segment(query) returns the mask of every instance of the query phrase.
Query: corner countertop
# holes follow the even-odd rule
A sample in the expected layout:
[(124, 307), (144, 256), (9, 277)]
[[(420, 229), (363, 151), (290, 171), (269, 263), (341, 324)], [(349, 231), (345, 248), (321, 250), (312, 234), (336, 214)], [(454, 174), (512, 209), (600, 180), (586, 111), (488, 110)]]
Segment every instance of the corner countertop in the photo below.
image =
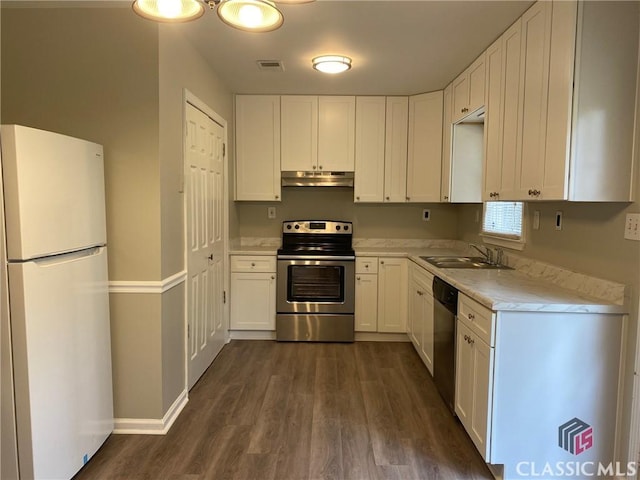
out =
[(606, 300), (571, 289), (560, 286), (547, 279), (530, 276), (516, 269), (447, 269), (439, 268), (420, 258), (422, 256), (466, 255), (470, 252), (455, 248), (406, 248), (362, 247), (356, 249), (356, 256), (370, 256), (407, 257), (413, 262), (457, 288), (461, 292), (490, 309), (496, 311), (548, 312), (565, 313), (592, 313), (621, 314), (628, 313), (628, 307), (622, 303)]

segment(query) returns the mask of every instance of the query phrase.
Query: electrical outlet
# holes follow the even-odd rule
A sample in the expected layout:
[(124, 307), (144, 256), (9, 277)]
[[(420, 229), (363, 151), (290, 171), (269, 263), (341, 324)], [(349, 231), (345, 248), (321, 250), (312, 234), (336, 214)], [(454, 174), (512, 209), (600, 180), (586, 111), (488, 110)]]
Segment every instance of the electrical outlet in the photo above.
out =
[(624, 238), (632, 240), (640, 241), (640, 214), (637, 213), (633, 214), (627, 214), (625, 221), (625, 227)]
[(430, 221), (430, 210), (428, 209), (423, 209), (422, 213), (422, 217), (423, 221)]
[(555, 229), (558, 230), (562, 230), (562, 221), (563, 215), (562, 211), (556, 211), (555, 222)]
[(535, 230), (539, 230), (540, 226), (540, 211), (536, 210), (534, 211), (533, 220), (533, 229)]
[(276, 207), (268, 207), (268, 218), (271, 219), (275, 219), (276, 217)]

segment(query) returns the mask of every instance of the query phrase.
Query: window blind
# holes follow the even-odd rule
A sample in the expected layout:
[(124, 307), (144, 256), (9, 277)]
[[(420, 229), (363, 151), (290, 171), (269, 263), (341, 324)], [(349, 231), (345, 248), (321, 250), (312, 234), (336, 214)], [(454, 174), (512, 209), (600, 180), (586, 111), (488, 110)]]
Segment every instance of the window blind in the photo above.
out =
[(494, 235), (501, 236), (513, 239), (522, 239), (523, 202), (486, 202), (484, 210), (483, 227), (483, 233), (490, 235)]

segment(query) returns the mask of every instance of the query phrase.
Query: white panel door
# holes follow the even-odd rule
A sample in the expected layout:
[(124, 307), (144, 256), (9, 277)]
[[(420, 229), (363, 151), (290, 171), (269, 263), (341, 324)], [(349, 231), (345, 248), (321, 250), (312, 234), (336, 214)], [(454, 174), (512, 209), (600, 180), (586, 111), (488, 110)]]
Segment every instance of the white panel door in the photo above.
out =
[(406, 200), (410, 202), (440, 202), (442, 157), (443, 91), (438, 91), (409, 97), (408, 151), (406, 189)]
[(281, 171), (312, 171), (317, 169), (318, 148), (318, 96), (283, 95), (281, 99)]
[(185, 158), (186, 169), (187, 227), (188, 252), (187, 257), (188, 282), (187, 287), (188, 347), (188, 387), (192, 387), (212, 362), (225, 343), (224, 312), (224, 202), (225, 196), (224, 181), (224, 157), (223, 152), (224, 128), (192, 105), (187, 104), (186, 109), (187, 132)]
[(386, 103), (385, 165), (384, 202), (406, 202), (407, 152), (408, 120), (408, 97), (387, 97)]
[(354, 202), (382, 202), (384, 193), (385, 143), (385, 121), (386, 101), (385, 97), (376, 96), (374, 97), (356, 97), (356, 104), (355, 170), (354, 189)]
[(318, 102), (318, 169), (326, 171), (341, 171), (354, 172), (355, 140), (355, 96), (320, 96)]
[(236, 183), (235, 200), (264, 201), (279, 201), (281, 193), (280, 156), (280, 96), (252, 95), (238, 95), (236, 99)]

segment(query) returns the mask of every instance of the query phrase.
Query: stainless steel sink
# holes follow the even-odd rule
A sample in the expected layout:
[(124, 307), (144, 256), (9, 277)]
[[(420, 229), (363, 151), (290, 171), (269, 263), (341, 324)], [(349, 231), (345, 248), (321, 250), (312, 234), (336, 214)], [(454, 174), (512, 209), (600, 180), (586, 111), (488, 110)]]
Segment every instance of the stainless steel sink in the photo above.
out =
[(499, 265), (488, 263), (486, 259), (482, 257), (462, 256), (421, 256), (420, 258), (439, 268), (452, 268), (475, 269), (511, 269), (513, 268), (503, 265)]

